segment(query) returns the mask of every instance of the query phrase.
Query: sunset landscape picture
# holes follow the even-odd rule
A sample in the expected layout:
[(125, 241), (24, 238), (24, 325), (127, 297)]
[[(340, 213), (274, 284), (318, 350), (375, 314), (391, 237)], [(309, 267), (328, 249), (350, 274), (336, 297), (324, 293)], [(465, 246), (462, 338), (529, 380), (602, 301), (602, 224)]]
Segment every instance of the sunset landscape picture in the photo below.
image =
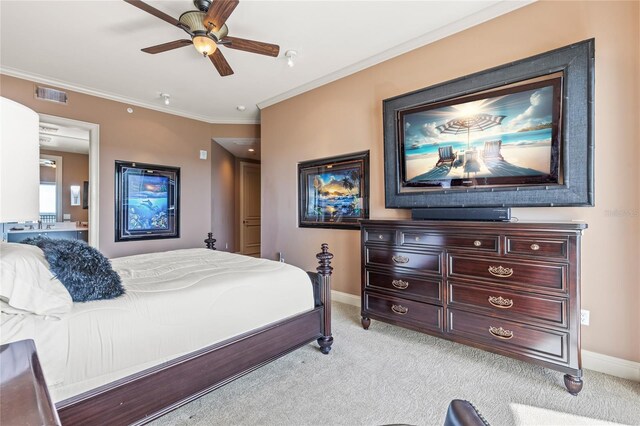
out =
[(306, 207), (306, 215), (309, 217), (314, 217), (318, 220), (325, 220), (334, 221), (346, 218), (355, 218), (360, 217), (362, 206), (362, 195), (360, 192), (360, 177), (357, 169), (346, 169), (345, 170), (329, 171), (312, 175), (308, 175), (307, 188), (307, 198), (309, 201)]

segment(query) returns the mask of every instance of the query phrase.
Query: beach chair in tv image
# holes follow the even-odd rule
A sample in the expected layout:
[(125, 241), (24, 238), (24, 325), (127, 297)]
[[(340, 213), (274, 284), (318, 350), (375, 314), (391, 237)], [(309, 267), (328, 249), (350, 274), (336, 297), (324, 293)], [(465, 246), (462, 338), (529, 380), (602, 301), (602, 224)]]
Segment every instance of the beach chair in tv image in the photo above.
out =
[(483, 159), (495, 159), (504, 160), (504, 159), (501, 153), (501, 148), (502, 140), (495, 140), (491, 141), (485, 141), (482, 155)]
[(450, 162), (451, 167), (456, 159), (457, 158), (452, 146), (447, 146), (439, 147), (438, 150), (439, 158), (435, 166), (438, 167), (443, 164), (449, 162)]

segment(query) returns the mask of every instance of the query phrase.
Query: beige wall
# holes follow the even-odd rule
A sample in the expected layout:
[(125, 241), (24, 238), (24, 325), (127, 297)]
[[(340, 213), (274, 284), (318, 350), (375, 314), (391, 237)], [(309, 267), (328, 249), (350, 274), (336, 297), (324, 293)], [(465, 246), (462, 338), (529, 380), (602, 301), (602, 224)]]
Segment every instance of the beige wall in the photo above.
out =
[(371, 153), (371, 218), (408, 218), (409, 210), (384, 209), (382, 110), (382, 100), (592, 37), (596, 37), (596, 208), (516, 208), (513, 214), (521, 219), (584, 220), (590, 225), (584, 236), (582, 275), (582, 307), (591, 311), (591, 325), (583, 328), (583, 349), (640, 362), (640, 238), (640, 195), (637, 162), (640, 157), (639, 98), (640, 56), (639, 29), (639, 2), (538, 2), (506, 15), (262, 110), (262, 186), (263, 208), (262, 244), (263, 256), (273, 258), (278, 251), (284, 251), (287, 261), (309, 270), (316, 267), (314, 256), (322, 242), (327, 242), (335, 256), (334, 289), (358, 295), (360, 290), (360, 244), (358, 231), (297, 228), (296, 164), (301, 161), (369, 149)]
[(211, 147), (211, 155), (212, 173), (211, 177), (212, 197), (212, 229), (217, 240), (216, 247), (219, 250), (234, 252), (236, 251), (235, 224), (236, 226), (236, 181), (235, 177), (236, 173), (236, 157), (216, 142), (212, 140)]
[[(256, 137), (259, 126), (210, 124), (134, 106), (133, 114), (126, 113), (127, 104), (69, 91), (69, 102), (67, 106), (34, 99), (34, 82), (0, 75), (0, 95), (25, 105), (39, 113), (100, 124), (100, 222), (99, 231), (101, 251), (111, 257), (189, 247), (204, 247), (203, 241), (211, 230), (211, 161), (199, 159), (199, 150), (210, 150), (212, 136), (225, 137)], [(180, 238), (151, 241), (114, 242), (114, 160), (134, 161), (181, 167), (181, 209)]]
[[(41, 149), (40, 154), (54, 155), (62, 157), (62, 213), (71, 215), (70, 221), (74, 222), (79, 221), (88, 221), (88, 209), (82, 209), (83, 185), (84, 181), (89, 181), (89, 160), (88, 155), (84, 154), (54, 151)], [(76, 185), (80, 187), (81, 193), (80, 206), (71, 206), (70, 185)], [(41, 167), (41, 172), (44, 168), (48, 171), (55, 169)], [(55, 181), (55, 175), (53, 180)]]

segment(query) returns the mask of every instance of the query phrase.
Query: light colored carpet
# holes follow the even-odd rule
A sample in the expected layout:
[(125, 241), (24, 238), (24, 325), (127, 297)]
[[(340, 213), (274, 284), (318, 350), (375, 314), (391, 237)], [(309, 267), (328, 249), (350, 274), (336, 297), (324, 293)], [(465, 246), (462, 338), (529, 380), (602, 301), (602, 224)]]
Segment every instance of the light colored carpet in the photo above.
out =
[(575, 397), (566, 392), (561, 373), (372, 320), (369, 331), (362, 330), (358, 308), (334, 302), (333, 319), (334, 346), (329, 356), (322, 355), (315, 344), (308, 345), (156, 420), (153, 425), (378, 425), (386, 424), (441, 425), (450, 401), (457, 398), (472, 401), (492, 425), (555, 425), (640, 424), (640, 384), (587, 370), (584, 375), (585, 385), (579, 396)]

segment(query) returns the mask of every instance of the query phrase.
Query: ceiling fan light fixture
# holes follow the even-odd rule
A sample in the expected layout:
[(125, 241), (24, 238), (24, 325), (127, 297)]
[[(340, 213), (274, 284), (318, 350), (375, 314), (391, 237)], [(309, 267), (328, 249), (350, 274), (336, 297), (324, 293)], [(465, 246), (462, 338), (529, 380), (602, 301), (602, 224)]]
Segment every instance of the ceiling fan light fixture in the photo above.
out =
[(193, 44), (195, 48), (198, 52), (204, 56), (208, 56), (215, 52), (217, 48), (217, 44), (213, 39), (206, 35), (195, 35), (192, 39)]

